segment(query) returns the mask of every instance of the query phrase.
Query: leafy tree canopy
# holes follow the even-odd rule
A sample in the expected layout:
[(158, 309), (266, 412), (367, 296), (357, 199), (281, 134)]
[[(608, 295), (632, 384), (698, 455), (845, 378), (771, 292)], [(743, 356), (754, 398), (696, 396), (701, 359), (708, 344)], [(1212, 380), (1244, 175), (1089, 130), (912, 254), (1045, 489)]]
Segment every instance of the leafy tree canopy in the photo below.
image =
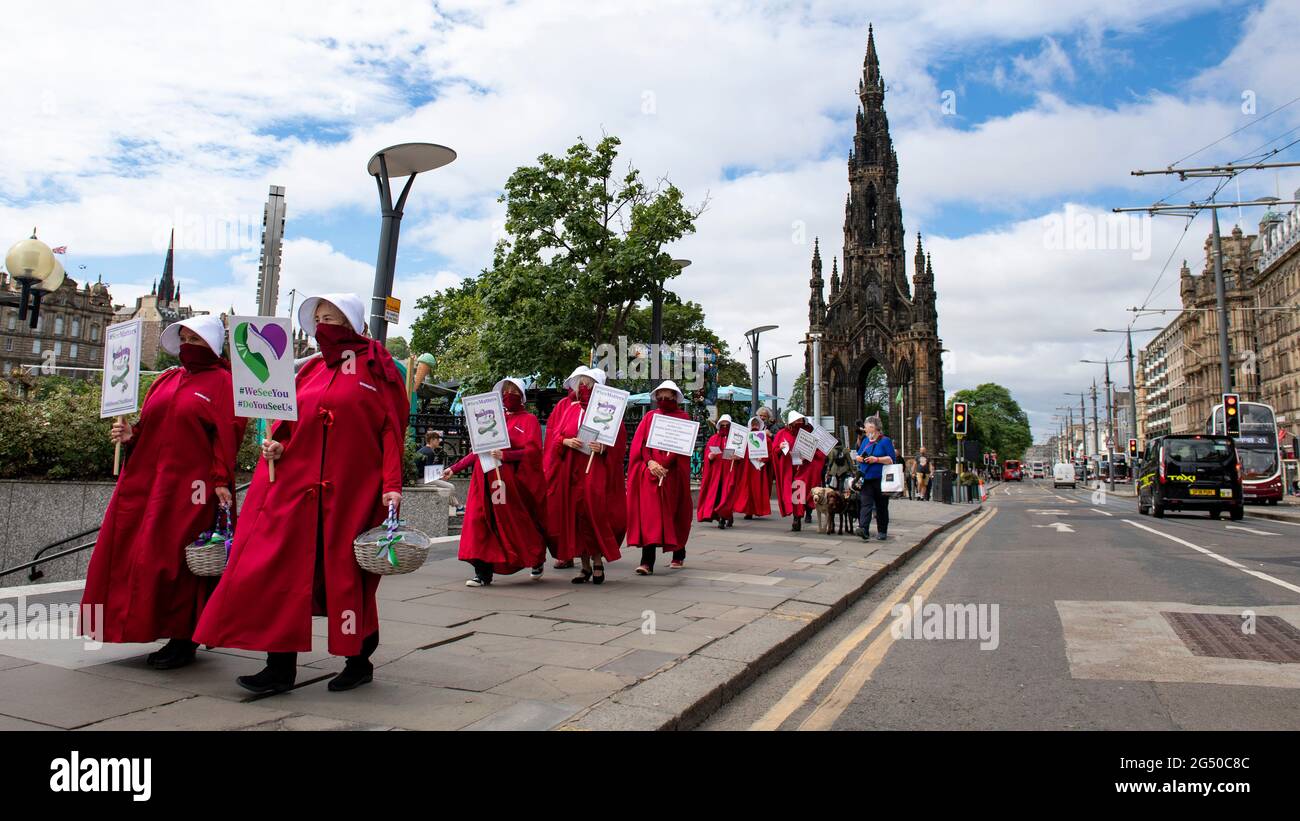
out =
[(949, 453), (956, 453), (956, 438), (951, 432), (951, 411), (953, 402), (960, 401), (967, 403), (970, 423), (967, 438), (979, 441), (984, 450), (997, 452), (1000, 460), (1020, 457), (1032, 444), (1032, 435), (1027, 415), (1013, 398), (1008, 389), (995, 383), (984, 383), (973, 389), (957, 391), (947, 403), (947, 422)]

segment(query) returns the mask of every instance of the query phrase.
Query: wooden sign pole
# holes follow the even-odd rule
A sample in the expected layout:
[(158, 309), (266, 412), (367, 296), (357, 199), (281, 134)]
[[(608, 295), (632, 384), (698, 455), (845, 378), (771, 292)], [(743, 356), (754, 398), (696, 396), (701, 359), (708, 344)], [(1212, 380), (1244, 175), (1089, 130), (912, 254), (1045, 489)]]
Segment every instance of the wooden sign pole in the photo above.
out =
[[(121, 443), (120, 439), (115, 445), (113, 475), (118, 476), (120, 472), (121, 454)], [(121, 423), (125, 418), (121, 416), (115, 417), (115, 422)]]

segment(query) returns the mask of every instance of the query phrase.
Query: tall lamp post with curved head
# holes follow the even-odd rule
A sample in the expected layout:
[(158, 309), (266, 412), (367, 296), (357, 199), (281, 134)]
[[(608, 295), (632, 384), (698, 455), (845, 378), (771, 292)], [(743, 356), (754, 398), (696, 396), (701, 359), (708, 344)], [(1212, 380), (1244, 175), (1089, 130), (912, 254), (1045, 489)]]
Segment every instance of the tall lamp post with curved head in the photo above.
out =
[(15, 295), (6, 294), (0, 297), (0, 305), (18, 308), (18, 321), (27, 320), (31, 329), (37, 328), (42, 295), (57, 289), (62, 283), (65, 276), (64, 269), (47, 245), (36, 238), (35, 228), (31, 237), (20, 241), (11, 246), (5, 255), (5, 267), (19, 287), (19, 293)]
[[(376, 153), (368, 162), (367, 171), (376, 178), (381, 207), (382, 221), (370, 317), (370, 328), (375, 339), (382, 343), (386, 342), (387, 322), (385, 316), (387, 299), (392, 293), (400, 225), (406, 199), (417, 174), (436, 169), (456, 160), (456, 152), (444, 146), (428, 143), (406, 143), (388, 147)], [(391, 179), (409, 177), (395, 203), (392, 197)]]
[(751, 417), (757, 414), (759, 389), (759, 336), (765, 332), (777, 329), (778, 325), (766, 325), (757, 327), (745, 332), (745, 336), (751, 349)]

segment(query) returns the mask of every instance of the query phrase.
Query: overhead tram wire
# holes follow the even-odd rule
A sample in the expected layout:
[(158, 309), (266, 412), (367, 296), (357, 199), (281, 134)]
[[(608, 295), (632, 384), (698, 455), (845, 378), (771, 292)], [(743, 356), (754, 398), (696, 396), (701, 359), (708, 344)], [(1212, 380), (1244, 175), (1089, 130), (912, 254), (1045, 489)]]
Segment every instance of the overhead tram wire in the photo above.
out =
[(1237, 134), (1264, 121), (1275, 114), (1300, 100), (1299, 95), (1284, 104), (1219, 138), (1207, 145), (1171, 163), (1169, 167), (1172, 168)]

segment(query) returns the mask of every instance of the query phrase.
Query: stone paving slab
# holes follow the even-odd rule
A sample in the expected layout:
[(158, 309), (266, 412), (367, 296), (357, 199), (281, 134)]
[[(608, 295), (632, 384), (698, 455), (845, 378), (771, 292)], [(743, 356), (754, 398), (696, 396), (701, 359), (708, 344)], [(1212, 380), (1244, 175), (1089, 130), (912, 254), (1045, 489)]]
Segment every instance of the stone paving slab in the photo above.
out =
[(453, 558), (453, 544), (414, 574), (385, 578), (380, 585), (381, 638), (373, 683), (348, 693), (331, 693), (324, 686), (344, 661), (327, 653), (324, 620), (313, 619), (313, 649), (299, 655), (298, 686), (287, 694), (256, 699), (235, 684), (234, 677), (261, 669), (264, 654), (223, 648), (201, 651), (198, 663), (178, 671), (153, 671), (142, 658), (158, 645), (107, 646), (92, 653), (73, 640), (0, 644), (0, 729), (93, 727), (97, 729), (366, 730), (518, 730), (689, 729), (788, 654), (939, 531), (978, 511), (977, 507), (895, 501), (891, 505), (891, 541), (881, 543), (804, 531), (792, 534), (787, 518), (737, 522), (735, 529), (696, 528), (683, 570), (669, 570), (666, 560), (652, 577), (635, 577), (636, 552), (608, 565), (605, 585), (571, 585), (574, 571), (549, 568), (540, 582), (518, 573), (479, 590), (463, 587), (469, 567)]

